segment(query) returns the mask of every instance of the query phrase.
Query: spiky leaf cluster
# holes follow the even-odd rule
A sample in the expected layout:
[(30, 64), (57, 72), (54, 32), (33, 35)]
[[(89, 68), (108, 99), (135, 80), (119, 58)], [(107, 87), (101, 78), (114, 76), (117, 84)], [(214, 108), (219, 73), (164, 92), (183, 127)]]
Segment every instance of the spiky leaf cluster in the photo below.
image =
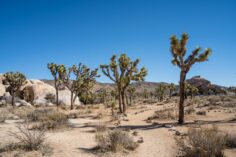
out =
[(69, 90), (75, 93), (75, 95), (80, 95), (81, 93), (89, 91), (92, 88), (96, 81), (96, 77), (99, 77), (98, 73), (98, 69), (92, 70), (91, 70), (84, 65), (82, 65), (81, 62), (78, 66), (74, 65), (73, 66), (68, 68), (68, 69), (64, 66), (60, 67), (59, 73), (59, 77), (67, 87)]
[(184, 33), (183, 33), (180, 40), (174, 35), (170, 38), (171, 42), (171, 48), (170, 48), (173, 58), (172, 62), (173, 64), (178, 66), (184, 71), (187, 73), (192, 65), (197, 62), (202, 62), (207, 61), (212, 51), (208, 48), (201, 52), (200, 53), (201, 49), (202, 48), (198, 47), (192, 51), (191, 55), (189, 55), (185, 60), (185, 56), (187, 49), (186, 50), (186, 45), (187, 43), (189, 38), (188, 34)]
[(131, 81), (144, 81), (144, 79), (147, 74), (147, 70), (143, 67), (139, 70), (138, 70), (137, 66), (139, 62), (139, 58), (134, 61), (132, 61), (128, 56), (127, 58), (126, 54), (122, 54), (118, 60), (117, 59), (116, 55), (113, 55), (112, 57), (109, 65), (102, 65), (100, 66), (104, 75), (108, 77), (120, 87), (118, 88), (127, 88)]
[(55, 87), (56, 89), (60, 87), (59, 86), (63, 83), (59, 76), (60, 75), (60, 71), (62, 71), (64, 67), (64, 66), (63, 64), (59, 65), (58, 65), (54, 63), (49, 63), (47, 66), (50, 71), (52, 76), (53, 76), (55, 83)]
[(7, 82), (8, 82), (10, 86), (10, 90), (12, 93), (10, 94), (12, 94), (18, 91), (22, 85), (23, 86), (26, 82), (26, 78), (25, 75), (19, 72), (8, 72), (4, 74), (4, 76)]
[[(111, 57), (109, 65), (103, 64), (105, 65), (100, 65), (100, 69), (101, 68), (104, 75), (106, 76), (116, 84), (117, 92), (118, 92), (119, 108), (121, 113), (126, 111), (126, 107), (124, 99), (126, 90), (132, 81), (144, 81), (144, 79), (147, 74), (147, 70), (143, 67), (139, 70), (138, 67), (139, 59), (137, 59), (134, 61), (132, 61), (128, 56), (127, 58), (126, 54), (121, 54), (119, 58), (116, 57), (116, 55), (114, 55)], [(123, 106), (123, 112), (122, 110), (121, 103)]]
[(164, 95), (166, 91), (168, 88), (168, 86), (164, 84), (160, 84), (158, 88), (154, 89), (156, 90), (156, 94), (157, 94), (159, 100), (162, 101), (164, 97)]

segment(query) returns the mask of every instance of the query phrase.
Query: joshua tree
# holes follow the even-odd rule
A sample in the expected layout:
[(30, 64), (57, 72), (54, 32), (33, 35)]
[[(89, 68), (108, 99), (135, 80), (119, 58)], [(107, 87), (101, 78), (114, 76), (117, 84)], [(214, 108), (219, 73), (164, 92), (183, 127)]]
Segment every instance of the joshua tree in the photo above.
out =
[(184, 122), (184, 104), (185, 84), (186, 76), (192, 66), (193, 65), (197, 62), (202, 62), (206, 61), (211, 53), (211, 49), (205, 49), (205, 51), (199, 54), (199, 53), (201, 50), (201, 48), (199, 47), (193, 50), (191, 54), (185, 59), (186, 51), (187, 51), (186, 46), (189, 36), (185, 33), (183, 33), (181, 39), (179, 40), (175, 35), (170, 38), (171, 42), (171, 48), (170, 48), (173, 58), (172, 63), (180, 68), (181, 72), (180, 73), (180, 85), (179, 92), (180, 96), (179, 109), (179, 124), (183, 124)]
[(167, 86), (163, 84), (160, 84), (158, 88), (156, 88), (156, 93), (160, 102), (162, 102), (163, 101), (165, 92), (167, 88)]
[[(97, 73), (98, 69), (92, 70), (91, 70), (84, 65), (83, 65), (80, 63), (78, 67), (75, 65), (67, 69), (66, 68), (65, 66), (62, 67), (59, 72), (59, 78), (64, 81), (63, 82), (67, 88), (71, 91), (71, 109), (72, 111), (74, 107), (74, 103), (76, 99), (76, 97), (89, 92), (92, 88), (96, 81), (95, 78), (100, 76)], [(72, 75), (73, 73), (75, 78), (72, 81), (71, 77), (71, 73)]]
[(130, 86), (129, 86), (127, 90), (127, 91), (129, 98), (129, 104), (131, 107), (132, 103), (132, 99), (134, 98), (135, 92), (135, 88)]
[(197, 87), (193, 86), (191, 86), (190, 89), (191, 99), (192, 99), (197, 95), (199, 91)]
[(10, 93), (12, 97), (12, 105), (14, 108), (15, 104), (15, 94), (20, 88), (22, 86), (26, 83), (26, 79), (25, 75), (19, 72), (14, 73), (12, 72), (7, 72), (9, 73), (5, 73), (4, 76), (5, 77), (7, 82), (9, 83), (10, 87)]
[(231, 86), (231, 87), (228, 88), (228, 90), (234, 93), (235, 93), (235, 97), (236, 95), (236, 87)]
[(147, 75), (147, 70), (143, 67), (142, 66), (141, 70), (138, 70), (137, 66), (139, 62), (139, 58), (134, 61), (132, 61), (128, 56), (127, 58), (126, 54), (121, 54), (120, 58), (118, 60), (115, 54), (112, 57), (109, 65), (100, 65), (101, 68), (104, 75), (111, 79), (116, 85), (118, 93), (119, 107), (120, 113), (124, 113), (126, 112), (125, 93), (128, 86), (130, 85), (131, 81), (143, 81), (145, 76)]
[(118, 96), (118, 92), (116, 87), (115, 89), (111, 90), (110, 93), (111, 97), (115, 100), (117, 100)]
[(147, 99), (148, 97), (148, 90), (146, 89), (144, 89), (142, 94), (143, 96), (143, 98)]
[(190, 94), (191, 86), (190, 84), (185, 81), (184, 85), (184, 89), (185, 93), (184, 92), (185, 99), (187, 99), (189, 94)]
[(60, 70), (65, 66), (63, 65), (58, 65), (53, 63), (49, 63), (47, 66), (50, 71), (52, 76), (53, 76), (54, 81), (54, 85), (56, 92), (56, 100), (57, 110), (59, 106), (58, 94), (59, 88), (62, 83), (61, 79), (59, 78), (59, 74)]
[(103, 104), (107, 101), (108, 91), (107, 93), (106, 89), (101, 89), (98, 94), (99, 100), (100, 98), (100, 103), (104, 103)]
[(173, 93), (176, 89), (176, 85), (174, 83), (170, 83), (172, 84), (168, 85), (169, 93), (169, 97), (172, 98)]

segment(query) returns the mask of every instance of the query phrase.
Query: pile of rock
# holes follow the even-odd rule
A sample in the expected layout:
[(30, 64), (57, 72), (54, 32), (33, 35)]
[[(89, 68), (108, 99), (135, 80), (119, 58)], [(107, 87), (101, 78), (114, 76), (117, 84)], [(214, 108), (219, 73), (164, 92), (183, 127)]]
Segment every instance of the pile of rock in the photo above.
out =
[[(20, 89), (16, 94), (15, 102), (16, 106), (31, 106), (29, 105), (38, 106), (50, 106), (55, 104), (55, 96), (56, 91), (54, 87), (39, 80), (27, 80), (26, 84), (20, 88)], [(9, 89), (9, 85), (7, 84), (3, 75), (0, 75), (0, 104), (11, 104), (11, 96), (8, 89)], [(61, 106), (70, 105), (71, 92), (68, 89), (64, 88), (63, 90), (59, 90), (59, 103)], [(77, 97), (75, 101), (74, 105), (79, 105), (81, 104), (78, 97)], [(53, 101), (52, 99), (48, 99), (49, 96), (53, 98)]]

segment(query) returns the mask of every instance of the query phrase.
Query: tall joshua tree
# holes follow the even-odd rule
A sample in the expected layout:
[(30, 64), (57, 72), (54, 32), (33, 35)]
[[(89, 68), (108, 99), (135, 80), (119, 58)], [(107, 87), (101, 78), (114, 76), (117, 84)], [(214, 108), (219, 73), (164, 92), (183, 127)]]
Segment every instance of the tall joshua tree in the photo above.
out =
[(59, 106), (58, 94), (59, 88), (62, 83), (61, 78), (60, 80), (59, 74), (60, 70), (65, 66), (63, 65), (58, 65), (54, 63), (49, 63), (47, 66), (50, 71), (50, 72), (53, 77), (54, 81), (54, 85), (56, 92), (56, 100), (57, 110)]
[(5, 77), (7, 82), (9, 83), (10, 87), (10, 93), (12, 96), (12, 105), (14, 108), (15, 104), (15, 94), (20, 88), (22, 86), (26, 83), (26, 79), (25, 75), (19, 72), (14, 73), (12, 72), (7, 72), (9, 73), (5, 73), (4, 76)]
[(198, 62), (202, 62), (206, 61), (211, 53), (211, 49), (208, 48), (203, 51), (205, 52), (199, 53), (202, 50), (200, 49), (202, 48), (198, 47), (192, 51), (192, 53), (186, 58), (185, 59), (187, 49), (186, 48), (186, 47), (189, 37), (186, 33), (183, 33), (180, 40), (175, 35), (170, 38), (171, 44), (170, 50), (172, 54), (173, 58), (172, 63), (180, 68), (181, 72), (180, 73), (180, 82), (179, 80), (180, 85), (179, 92), (180, 96), (179, 107), (179, 124), (183, 124), (184, 122), (184, 104), (185, 84), (186, 76), (190, 69), (194, 64)]
[[(59, 71), (59, 77), (63, 82), (67, 88), (71, 91), (71, 109), (72, 111), (74, 107), (74, 103), (78, 95), (82, 95), (83, 93), (87, 93), (93, 86), (96, 81), (95, 78), (100, 76), (97, 74), (98, 70), (99, 69), (91, 70), (84, 65), (81, 64), (81, 62), (78, 66), (74, 65), (71, 67), (67, 69), (66, 68), (65, 66), (61, 67), (61, 68)], [(74, 79), (72, 80), (71, 74), (75, 75), (74, 76)]]
[(193, 86), (191, 86), (190, 91), (191, 95), (191, 99), (192, 99), (197, 95), (199, 91), (197, 87)]
[(147, 71), (143, 66), (139, 71), (137, 67), (139, 62), (139, 58), (134, 61), (132, 61), (128, 56), (127, 58), (126, 54), (121, 54), (121, 55), (118, 60), (115, 54), (111, 58), (110, 64), (108, 65), (100, 65), (100, 69), (101, 68), (104, 75), (106, 76), (115, 83), (117, 87), (119, 104), (119, 109), (121, 113), (125, 113), (126, 112), (125, 93), (128, 86), (130, 85), (131, 81), (143, 81), (145, 76), (147, 75)]
[(158, 88), (156, 88), (156, 93), (160, 102), (162, 102), (163, 101), (165, 92), (167, 88), (167, 86), (163, 84), (160, 84)]
[(176, 85), (174, 83), (170, 83), (172, 84), (168, 85), (169, 95), (170, 98), (172, 98), (173, 93), (176, 89)]
[[(129, 98), (129, 105), (131, 106), (132, 105), (132, 101), (134, 97), (135, 91), (136, 91), (134, 87), (129, 86), (127, 89), (127, 91)], [(128, 99), (128, 98), (127, 97), (127, 99)]]

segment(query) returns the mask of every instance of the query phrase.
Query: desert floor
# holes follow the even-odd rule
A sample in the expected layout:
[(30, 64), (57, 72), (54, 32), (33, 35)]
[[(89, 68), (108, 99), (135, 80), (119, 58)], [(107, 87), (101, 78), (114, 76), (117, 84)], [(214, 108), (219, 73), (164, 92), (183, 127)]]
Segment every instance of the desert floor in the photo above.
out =
[[(224, 107), (220, 106), (211, 108), (208, 106), (202, 106), (198, 104), (194, 104), (191, 106), (195, 108), (194, 113), (188, 114), (186, 116), (186, 124), (182, 126), (176, 125), (177, 115), (177, 103), (173, 102), (163, 102), (165, 103), (155, 102), (150, 103), (142, 101), (138, 101), (128, 109), (127, 116), (120, 117), (119, 120), (111, 121), (111, 108), (105, 108), (103, 104), (98, 107), (89, 107), (81, 108), (75, 111), (62, 111), (68, 113), (72, 112), (90, 110), (85, 114), (81, 114), (77, 119), (69, 119), (69, 126), (71, 127), (62, 130), (50, 131), (47, 132), (47, 141), (53, 152), (50, 156), (55, 157), (78, 157), (111, 156), (142, 157), (175, 157), (178, 153), (178, 146), (175, 139), (177, 130), (181, 134), (187, 132), (188, 128), (201, 126), (208, 127), (214, 124), (219, 127), (220, 130), (227, 133), (236, 133), (236, 108), (232, 107)], [(136, 150), (128, 152), (101, 154), (94, 153), (93, 149), (96, 145), (95, 138), (95, 128), (99, 125), (105, 125), (108, 127), (119, 127), (124, 128), (132, 134), (133, 132), (137, 132), (137, 136), (132, 136), (137, 141), (143, 138), (143, 141)], [(17, 125), (22, 122), (21, 118), (16, 120), (6, 120), (5, 123), (0, 123), (0, 145), (3, 146), (14, 140), (7, 132), (16, 130)], [(172, 113), (175, 118), (159, 119), (155, 119), (147, 122), (147, 118), (153, 116), (155, 111), (167, 109), (169, 108), (175, 111)], [(41, 156), (41, 154), (37, 152), (12, 151), (10, 152), (1, 152), (0, 156), (7, 157), (16, 156), (16, 154), (19, 156)], [(224, 154), (228, 157), (236, 157), (236, 149), (226, 149)], [(206, 115), (197, 115), (196, 112), (200, 110), (206, 111)], [(99, 113), (100, 117), (96, 118)], [(201, 100), (202, 98), (197, 98)]]

